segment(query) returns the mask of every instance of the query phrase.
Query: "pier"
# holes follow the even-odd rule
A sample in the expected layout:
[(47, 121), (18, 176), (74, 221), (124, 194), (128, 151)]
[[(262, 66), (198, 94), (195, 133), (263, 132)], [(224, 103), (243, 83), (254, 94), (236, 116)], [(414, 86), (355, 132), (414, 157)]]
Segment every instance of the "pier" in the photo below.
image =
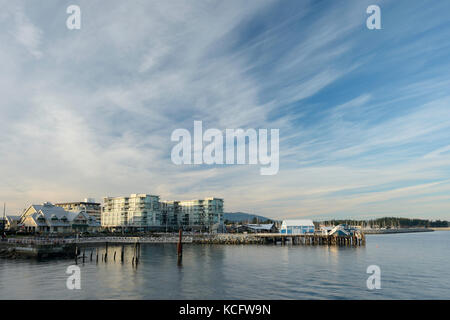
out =
[(345, 236), (337, 235), (309, 234), (291, 234), (269, 233), (261, 233), (259, 234), (220, 234), (209, 236), (205, 236), (193, 239), (195, 243), (208, 244), (279, 244), (283, 245), (287, 244), (298, 245), (322, 245), (353, 246), (358, 246), (365, 245), (365, 237), (363, 233), (359, 233)]
[[(181, 259), (182, 253), (182, 244), (221, 244), (226, 245), (249, 244), (257, 244), (272, 245), (279, 244), (284, 245), (288, 244), (293, 245), (325, 245), (348, 246), (358, 246), (365, 245), (365, 237), (363, 233), (357, 233), (350, 235), (297, 234), (264, 233), (256, 234), (206, 234), (183, 236), (180, 231), (179, 236), (171, 235), (152, 237), (105, 237), (73, 238), (40, 239), (26, 238), (15, 238), (0, 242), (0, 256), (12, 258), (19, 257), (32, 257), (36, 258), (59, 257), (68, 257), (77, 259), (82, 254), (83, 262), (86, 258), (85, 251), (80, 249), (96, 246), (105, 246), (105, 254), (101, 256), (102, 261), (107, 261), (108, 257), (108, 244), (121, 244), (120, 260), (123, 261), (123, 245), (134, 245), (135, 249), (135, 261), (138, 261), (140, 246), (143, 243), (165, 244), (163, 243), (177, 244), (177, 254)], [(93, 260), (93, 250), (90, 253), (90, 260)], [(111, 258), (116, 261), (116, 251)], [(98, 261), (99, 257), (97, 251), (96, 260)]]
[[(138, 252), (142, 243), (172, 243), (176, 244), (180, 243), (193, 243), (193, 237), (187, 236), (180, 237), (174, 236), (163, 236), (159, 237), (98, 237), (74, 238), (53, 238), (47, 239), (25, 238), (11, 238), (6, 241), (0, 241), (0, 257), (12, 258), (23, 257), (37, 258), (60, 257), (76, 258), (83, 253), (82, 259), (86, 259), (85, 252), (82, 248), (98, 246), (105, 246), (105, 255), (101, 257), (105, 262), (108, 258), (108, 244), (114, 244), (131, 245), (135, 246), (136, 258), (139, 259)], [(120, 256), (123, 261), (123, 249)], [(90, 257), (92, 261), (93, 252), (91, 252)], [(114, 253), (113, 260), (116, 258)], [(96, 258), (98, 261), (98, 253)]]

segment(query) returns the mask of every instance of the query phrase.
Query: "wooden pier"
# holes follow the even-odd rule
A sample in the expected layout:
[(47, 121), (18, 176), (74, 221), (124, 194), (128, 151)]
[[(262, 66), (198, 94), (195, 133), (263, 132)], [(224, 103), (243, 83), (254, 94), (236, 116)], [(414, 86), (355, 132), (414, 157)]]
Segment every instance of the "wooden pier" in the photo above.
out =
[(258, 234), (220, 234), (212, 236), (205, 236), (198, 238), (194, 238), (194, 243), (211, 244), (279, 244), (284, 245), (288, 244), (297, 245), (326, 245), (349, 246), (358, 246), (365, 245), (365, 237), (363, 233), (359, 233), (345, 236), (341, 235), (306, 234), (291, 234), (269, 233), (262, 233)]
[[(124, 257), (124, 244), (134, 245), (133, 264), (137, 264), (140, 257), (140, 247), (142, 243), (170, 243), (177, 244), (177, 254), (180, 260), (182, 256), (182, 243), (201, 244), (263, 244), (268, 245), (272, 244), (291, 245), (315, 245), (358, 246), (365, 245), (365, 234), (360, 232), (349, 235), (297, 234), (264, 233), (254, 234), (208, 234), (185, 236), (180, 232), (178, 236), (148, 237), (98, 237), (75, 239), (49, 239), (45, 240), (39, 239), (10, 239), (0, 242), (0, 256), (7, 257), (13, 257), (25, 256), (39, 258), (54, 257), (74, 257), (77, 261), (80, 255), (83, 262), (87, 259), (85, 248), (104, 246), (104, 254), (101, 255), (101, 261), (108, 261), (108, 244), (121, 245), (120, 259), (123, 263)], [(114, 250), (111, 259), (116, 262), (116, 252)], [(96, 261), (99, 261), (98, 247), (96, 250)], [(90, 260), (93, 261), (93, 249), (90, 252)]]

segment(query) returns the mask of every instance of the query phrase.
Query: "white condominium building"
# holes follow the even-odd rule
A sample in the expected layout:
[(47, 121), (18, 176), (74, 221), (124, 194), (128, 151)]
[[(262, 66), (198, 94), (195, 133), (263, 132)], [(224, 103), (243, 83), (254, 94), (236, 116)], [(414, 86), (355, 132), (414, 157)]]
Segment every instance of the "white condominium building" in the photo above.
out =
[(77, 202), (72, 202), (56, 203), (55, 206), (60, 207), (67, 211), (74, 212), (78, 212), (82, 211), (90, 215), (90, 216), (95, 218), (97, 222), (101, 223), (101, 205), (100, 203), (96, 203), (94, 199), (88, 198), (87, 198), (83, 200), (85, 201)]
[(156, 227), (160, 227), (162, 223), (160, 207), (159, 196), (144, 194), (131, 194), (130, 197), (108, 197), (104, 198), (101, 223), (103, 228), (120, 228), (144, 230)]
[(148, 230), (178, 229), (180, 227), (191, 229), (208, 229), (217, 224), (223, 223), (223, 199), (215, 198), (207, 198), (198, 200), (180, 201), (160, 201), (159, 196), (143, 194), (133, 194), (129, 197), (105, 197), (102, 213), (101, 222), (102, 227), (110, 229), (135, 229), (143, 231)]
[(210, 227), (215, 224), (223, 222), (223, 199), (215, 198), (204, 198), (206, 199), (198, 200), (180, 201), (179, 204), (181, 208), (181, 215), (183, 218), (183, 224), (192, 227), (203, 226)]
[(188, 223), (184, 223), (184, 219), (181, 212), (181, 208), (179, 202), (180, 201), (161, 201), (160, 204), (162, 222), (163, 226), (168, 227), (178, 227)]

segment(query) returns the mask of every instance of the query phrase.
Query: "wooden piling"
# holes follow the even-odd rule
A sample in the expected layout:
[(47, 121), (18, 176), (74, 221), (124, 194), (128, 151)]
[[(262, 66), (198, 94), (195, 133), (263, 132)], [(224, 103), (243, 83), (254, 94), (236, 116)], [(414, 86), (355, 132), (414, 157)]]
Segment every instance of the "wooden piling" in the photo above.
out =
[(180, 258), (182, 255), (182, 230), (180, 227), (179, 232), (179, 238), (177, 246), (177, 254)]

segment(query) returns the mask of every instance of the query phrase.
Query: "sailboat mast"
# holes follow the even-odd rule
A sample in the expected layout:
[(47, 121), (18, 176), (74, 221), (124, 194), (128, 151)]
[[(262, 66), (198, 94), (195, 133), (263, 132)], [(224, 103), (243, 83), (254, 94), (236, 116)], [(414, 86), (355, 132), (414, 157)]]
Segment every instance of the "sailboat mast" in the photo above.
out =
[(2, 226), (3, 230), (2, 230), (4, 233), (6, 226), (6, 203), (4, 203), (3, 218)]

